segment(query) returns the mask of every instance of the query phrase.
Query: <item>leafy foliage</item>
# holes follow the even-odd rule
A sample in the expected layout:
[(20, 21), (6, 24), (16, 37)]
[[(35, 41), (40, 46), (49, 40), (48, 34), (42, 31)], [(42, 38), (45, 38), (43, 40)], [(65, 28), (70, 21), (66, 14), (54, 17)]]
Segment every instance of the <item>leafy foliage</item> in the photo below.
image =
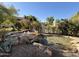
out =
[[(29, 29), (34, 31), (38, 30), (37, 31), (41, 32), (42, 27), (41, 26), (41, 22), (39, 21), (38, 20), (35, 16), (30, 15), (28, 16), (24, 16), (24, 18), (20, 20), (17, 20), (17, 15), (18, 15), (17, 11), (14, 6), (7, 7), (1, 4), (0, 5), (0, 25), (4, 25), (6, 27), (8, 25), (10, 25), (10, 28), (12, 24), (13, 25), (12, 28), (16, 28), (17, 30), (24, 29)], [(69, 19), (67, 19), (55, 20), (54, 17), (51, 16), (46, 18), (46, 22), (44, 22), (46, 27), (45, 31), (47, 29), (49, 33), (55, 33), (56, 31), (56, 34), (58, 30), (59, 32), (60, 33), (64, 35), (72, 35), (76, 36), (79, 35), (79, 12), (76, 13), (76, 14)]]

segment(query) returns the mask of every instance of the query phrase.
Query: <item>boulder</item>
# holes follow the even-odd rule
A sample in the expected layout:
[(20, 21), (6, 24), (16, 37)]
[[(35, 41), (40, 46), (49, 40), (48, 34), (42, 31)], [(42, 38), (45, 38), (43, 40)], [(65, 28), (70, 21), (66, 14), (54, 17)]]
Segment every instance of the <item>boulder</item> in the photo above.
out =
[(28, 45), (24, 45), (14, 46), (12, 49), (11, 57), (51, 57), (52, 55), (52, 50), (51, 50), (48, 48), (44, 46), (40, 46), (40, 49), (39, 46), (34, 45), (30, 44)]
[(23, 43), (31, 43), (36, 42), (40, 43), (44, 45), (47, 45), (48, 43), (46, 39), (47, 39), (45, 35), (39, 34), (40, 35), (27, 34), (27, 32), (15, 32), (13, 33), (12, 31), (11, 33), (7, 33), (5, 36), (5, 40), (7, 41), (11, 41), (12, 46), (13, 45), (16, 45), (20, 43), (20, 44)]
[[(36, 35), (38, 36), (30, 34), (26, 35), (28, 34), (25, 32), (13, 32), (15, 33), (11, 32), (11, 33), (5, 34), (4, 38), (4, 42), (1, 44), (1, 48), (5, 51), (3, 52), (9, 53), (13, 50), (12, 49), (13, 46), (25, 44), (25, 45), (30, 44), (34, 43), (32, 42), (37, 42), (43, 44), (43, 45), (47, 45), (48, 44), (47, 40), (46, 40), (44, 35)], [(41, 47), (42, 47), (42, 46), (41, 45)]]
[(36, 42), (40, 43), (44, 45), (48, 45), (48, 41), (46, 39), (48, 38), (44, 35), (41, 34), (37, 35), (37, 36), (33, 38), (34, 39), (30, 41), (32, 42)]

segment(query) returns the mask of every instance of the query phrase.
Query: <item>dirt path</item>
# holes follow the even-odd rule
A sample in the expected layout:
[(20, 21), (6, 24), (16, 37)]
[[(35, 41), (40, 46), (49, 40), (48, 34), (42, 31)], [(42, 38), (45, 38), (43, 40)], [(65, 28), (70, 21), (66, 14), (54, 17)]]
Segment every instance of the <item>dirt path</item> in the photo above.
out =
[(74, 40), (79, 41), (79, 37), (70, 37), (72, 36), (68, 37)]

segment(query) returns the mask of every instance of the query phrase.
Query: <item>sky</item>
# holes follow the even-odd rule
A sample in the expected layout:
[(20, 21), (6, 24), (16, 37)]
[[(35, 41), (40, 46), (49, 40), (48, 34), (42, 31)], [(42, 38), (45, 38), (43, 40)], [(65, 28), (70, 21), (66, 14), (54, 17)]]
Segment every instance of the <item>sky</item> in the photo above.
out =
[(45, 21), (48, 16), (52, 16), (56, 19), (66, 18), (70, 18), (72, 16), (77, 12), (79, 11), (79, 2), (5, 2), (3, 3), (7, 6), (11, 6), (12, 5), (18, 10), (19, 8), (20, 12), (19, 10), (18, 12), (19, 16), (30, 15), (36, 16), (39, 21)]

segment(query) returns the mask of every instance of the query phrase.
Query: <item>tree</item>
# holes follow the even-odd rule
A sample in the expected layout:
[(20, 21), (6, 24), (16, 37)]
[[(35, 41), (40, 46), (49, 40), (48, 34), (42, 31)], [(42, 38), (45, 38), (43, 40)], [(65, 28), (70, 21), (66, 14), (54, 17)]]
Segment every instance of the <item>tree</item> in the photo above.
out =
[(49, 33), (53, 32), (53, 28), (54, 30), (53, 25), (54, 17), (47, 17), (46, 20), (47, 20), (46, 24), (47, 24), (48, 33)]
[(4, 5), (0, 4), (0, 23), (2, 23), (5, 19), (5, 18), (7, 15), (8, 13), (9, 15), (8, 10)]
[(79, 23), (79, 13), (78, 11), (75, 15), (70, 18), (70, 21), (75, 24), (78, 23)]
[(4, 22), (6, 20), (11, 20), (12, 23), (15, 23), (16, 21), (16, 16), (15, 16), (17, 13), (16, 9), (12, 6), (11, 7), (7, 7), (3, 5), (0, 4), (0, 18), (1, 22), (0, 23)]
[(49, 24), (52, 24), (54, 20), (54, 17), (47, 17), (47, 19), (46, 19)]
[(61, 32), (62, 34), (67, 35), (68, 35), (68, 30), (69, 26), (68, 21), (67, 19), (61, 19), (61, 21), (58, 26), (58, 28)]
[(22, 26), (21, 27), (21, 23), (17, 21), (14, 25), (17, 30), (20, 30)]
[(35, 16), (30, 15), (28, 16), (24, 16), (24, 17), (27, 21), (27, 22), (29, 25), (29, 29), (34, 30), (40, 30), (40, 23)]
[(77, 36), (77, 35), (79, 32), (79, 13), (78, 11), (75, 15), (70, 18), (69, 22), (71, 23), (72, 27), (70, 27), (71, 31), (72, 31), (72, 35)]

